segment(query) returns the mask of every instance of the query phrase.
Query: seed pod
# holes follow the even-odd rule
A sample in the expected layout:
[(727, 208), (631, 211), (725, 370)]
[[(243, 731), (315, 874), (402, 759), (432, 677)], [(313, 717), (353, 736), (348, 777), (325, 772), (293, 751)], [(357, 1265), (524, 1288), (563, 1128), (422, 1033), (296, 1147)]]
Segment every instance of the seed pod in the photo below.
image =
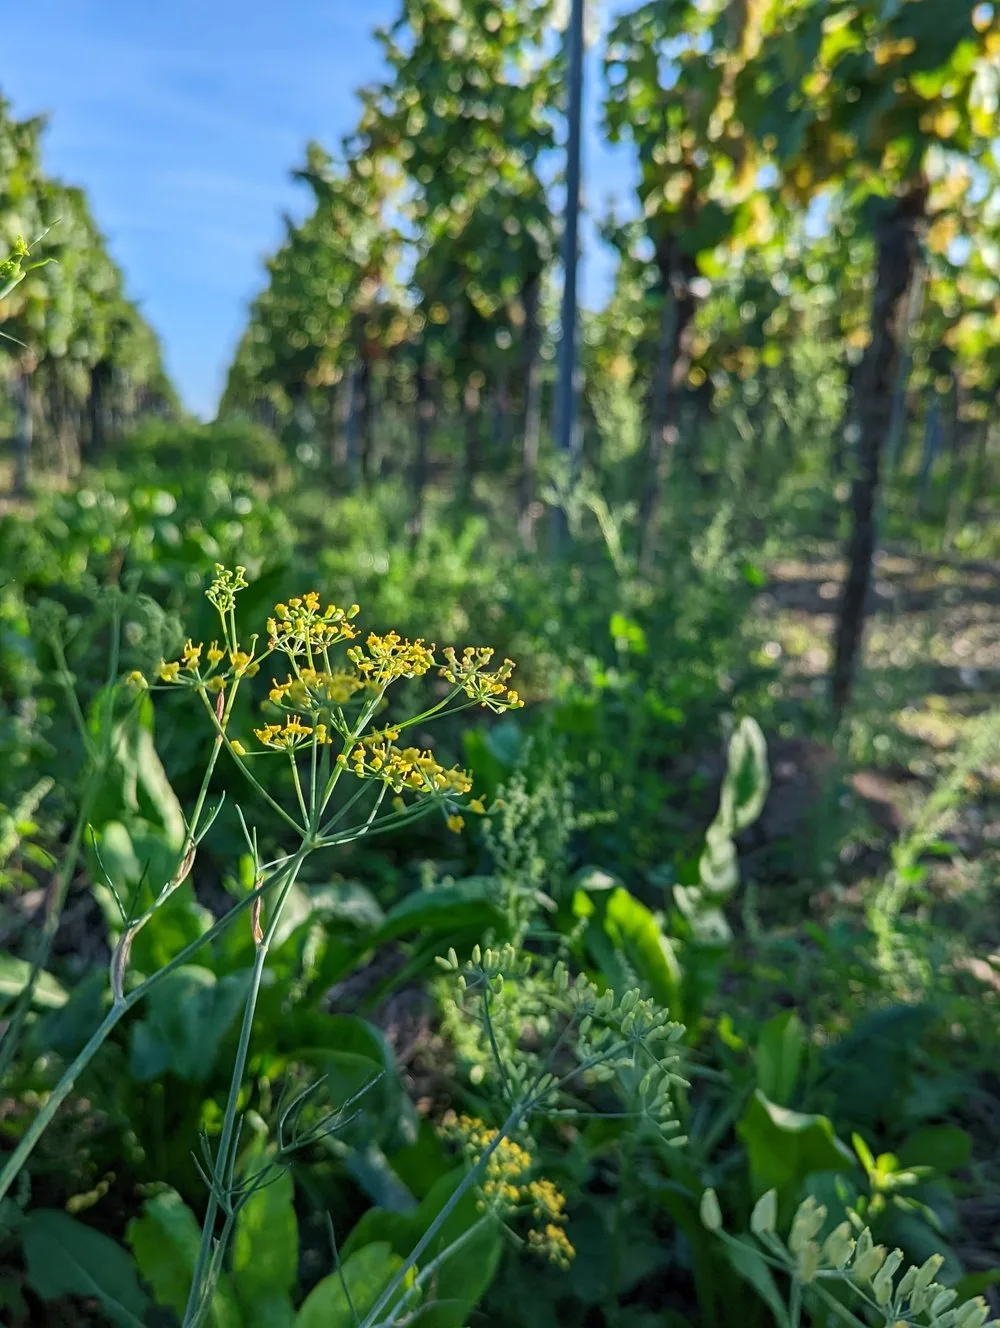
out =
[(982, 1328), (986, 1323), (989, 1309), (985, 1301), (980, 1297), (963, 1305), (956, 1311), (955, 1328)]
[(709, 1187), (703, 1193), (700, 1205), (700, 1214), (701, 1220), (706, 1229), (714, 1232), (721, 1229), (723, 1222), (721, 1210), (715, 1191)]
[(811, 1283), (816, 1277), (820, 1264), (820, 1249), (815, 1241), (809, 1240), (800, 1252), (798, 1257), (795, 1275), (798, 1281), (804, 1285)]
[(944, 1263), (944, 1257), (938, 1252), (928, 1257), (926, 1261), (915, 1271), (915, 1289), (925, 1289), (933, 1282)]
[(855, 1242), (851, 1234), (851, 1227), (849, 1222), (845, 1221), (835, 1228), (826, 1239), (823, 1248), (823, 1257), (832, 1268), (840, 1269), (844, 1267), (850, 1258), (855, 1248)]
[(903, 1255), (901, 1250), (895, 1248), (885, 1259), (880, 1270), (872, 1280), (872, 1288), (875, 1299), (880, 1306), (886, 1306), (892, 1298), (894, 1275), (902, 1261)]
[(901, 1302), (904, 1298), (908, 1298), (917, 1290), (915, 1285), (918, 1272), (917, 1266), (910, 1266), (906, 1271), (896, 1287), (896, 1296)]
[(797, 1255), (818, 1233), (822, 1226), (826, 1216), (826, 1208), (817, 1204), (813, 1197), (809, 1196), (800, 1205), (793, 1220), (787, 1247)]
[(951, 1288), (940, 1288), (930, 1301), (929, 1310), (932, 1317), (943, 1314), (954, 1302), (957, 1298), (958, 1294), (956, 1290)]
[(752, 1232), (759, 1237), (773, 1233), (776, 1227), (777, 1207), (777, 1196), (776, 1191), (772, 1189), (765, 1193), (757, 1202), (751, 1214), (750, 1223)]

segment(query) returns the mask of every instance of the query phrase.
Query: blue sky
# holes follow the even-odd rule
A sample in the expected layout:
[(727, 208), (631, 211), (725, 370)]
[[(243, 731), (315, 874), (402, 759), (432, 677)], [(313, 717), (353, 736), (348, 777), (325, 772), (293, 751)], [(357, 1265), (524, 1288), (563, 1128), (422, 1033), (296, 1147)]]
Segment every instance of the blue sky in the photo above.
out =
[[(31, 20), (19, 26), (0, 74), (0, 88), (19, 117), (45, 112), (52, 118), (45, 140), (45, 169), (87, 190), (94, 213), (126, 275), (128, 288), (162, 338), (168, 369), (190, 409), (211, 416), (251, 298), (263, 283), (262, 260), (280, 241), (282, 212), (300, 214), (306, 199), (288, 177), (309, 137), (334, 150), (357, 118), (356, 89), (383, 70), (372, 29), (395, 18), (397, 0), (300, 0), (290, 9), (252, 0), (33, 0)], [(627, 149), (612, 151), (598, 139), (597, 62), (589, 60), (585, 160), (587, 200), (599, 211), (608, 196), (627, 197), (632, 177)], [(594, 304), (607, 289), (611, 259), (588, 228), (584, 235), (583, 298)]]

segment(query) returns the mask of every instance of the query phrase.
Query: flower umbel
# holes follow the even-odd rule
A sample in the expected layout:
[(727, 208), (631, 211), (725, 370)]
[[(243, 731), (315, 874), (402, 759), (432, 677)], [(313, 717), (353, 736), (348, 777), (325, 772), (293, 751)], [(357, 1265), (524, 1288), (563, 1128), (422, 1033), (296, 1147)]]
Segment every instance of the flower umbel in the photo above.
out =
[(424, 675), (434, 664), (434, 645), (426, 646), (421, 639), (412, 642), (391, 631), (383, 635), (369, 634), (363, 650), (360, 646), (350, 648), (347, 653), (358, 672), (368, 683), (381, 688), (400, 678), (411, 678)]
[(307, 667), (299, 669), (297, 677), (288, 676), (284, 682), (273, 681), (268, 700), (282, 708), (293, 708), (299, 712), (312, 710), (320, 706), (343, 706), (359, 691), (365, 687), (364, 681), (356, 672), (341, 669), (322, 671)]
[[(528, 1231), (528, 1246), (533, 1252), (566, 1269), (575, 1252), (564, 1231), (566, 1198), (549, 1179), (526, 1180), (533, 1165), (533, 1156), (528, 1148), (507, 1136), (499, 1139), (486, 1164), (485, 1173), (480, 1183), (479, 1211), (492, 1212), (504, 1221), (528, 1214), (537, 1224)], [(442, 1135), (450, 1141), (459, 1144), (470, 1166), (475, 1166), (498, 1137), (498, 1131), (489, 1127), (478, 1117), (448, 1113), (440, 1128)]]
[[(758, 1201), (751, 1219), (751, 1230), (773, 1261), (783, 1268), (799, 1287), (807, 1287), (819, 1277), (838, 1280), (881, 1316), (879, 1322), (886, 1325), (921, 1323), (931, 1328), (988, 1328), (989, 1307), (983, 1298), (975, 1298), (957, 1306), (958, 1292), (934, 1281), (944, 1262), (942, 1255), (933, 1254), (921, 1265), (908, 1267), (896, 1278), (904, 1262), (903, 1252), (875, 1244), (868, 1227), (863, 1228), (855, 1241), (850, 1221), (844, 1221), (819, 1242), (827, 1211), (809, 1195), (794, 1214), (787, 1242), (776, 1234), (777, 1195), (771, 1190)], [(721, 1213), (713, 1192), (706, 1191), (712, 1202), (702, 1204), (702, 1222), (726, 1241), (733, 1241), (722, 1229)]]
[(374, 735), (357, 745), (346, 760), (357, 778), (374, 778), (387, 784), (397, 794), (405, 789), (430, 794), (461, 796), (472, 789), (472, 780), (467, 772), (457, 767), (448, 769), (440, 765), (429, 750), (422, 750), (414, 747), (402, 749), (378, 735)]
[(360, 612), (357, 603), (345, 610), (331, 603), (323, 609), (317, 592), (309, 592), (303, 595), (275, 605), (274, 617), (268, 619), (269, 647), (294, 657), (304, 654), (311, 658), (313, 649), (322, 652), (339, 643), (356, 637), (357, 631), (350, 621)]
[(298, 715), (292, 715), (282, 724), (270, 724), (254, 730), (255, 734), (263, 745), (278, 750), (292, 750), (300, 746), (315, 733), (317, 742), (328, 743), (332, 741), (327, 734), (324, 726), (314, 726), (303, 723)]
[(466, 647), (460, 657), (452, 646), (443, 651), (446, 663), (438, 672), (449, 682), (462, 688), (470, 699), (478, 701), (480, 705), (500, 713), (508, 709), (523, 707), (523, 703), (517, 692), (507, 686), (515, 666), (511, 660), (505, 659), (500, 667), (491, 671), (487, 668), (495, 654), (491, 648), (477, 647)]

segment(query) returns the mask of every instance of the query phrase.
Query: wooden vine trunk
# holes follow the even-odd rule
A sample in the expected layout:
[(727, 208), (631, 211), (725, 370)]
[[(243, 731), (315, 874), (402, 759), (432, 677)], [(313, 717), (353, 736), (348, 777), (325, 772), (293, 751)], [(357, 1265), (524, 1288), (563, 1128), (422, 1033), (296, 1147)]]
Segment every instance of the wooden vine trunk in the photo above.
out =
[(919, 262), (921, 230), (928, 188), (920, 180), (880, 219), (876, 231), (876, 278), (871, 321), (871, 336), (858, 372), (852, 413), (858, 428), (855, 470), (851, 496), (851, 529), (846, 552), (848, 568), (840, 602), (835, 635), (831, 695), (835, 715), (840, 717), (851, 698), (865, 624), (865, 613), (877, 536), (876, 519), (881, 463), (890, 431), (894, 388), (904, 341), (907, 310)]

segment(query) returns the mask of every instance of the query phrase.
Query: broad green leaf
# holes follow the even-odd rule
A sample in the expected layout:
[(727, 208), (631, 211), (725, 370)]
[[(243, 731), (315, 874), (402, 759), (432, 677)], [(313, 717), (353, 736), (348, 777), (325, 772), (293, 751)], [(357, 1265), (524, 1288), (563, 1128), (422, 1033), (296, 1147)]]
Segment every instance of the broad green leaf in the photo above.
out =
[(960, 1303), (980, 1295), (994, 1287), (1000, 1286), (1000, 1266), (987, 1270), (973, 1273), (965, 1274), (958, 1283), (957, 1287)]
[[(366, 1143), (360, 1142), (349, 1150), (345, 1162), (345, 1168), (371, 1202), (380, 1208), (396, 1212), (412, 1212), (417, 1206), (417, 1202), (407, 1186), (403, 1183), (380, 1146), (370, 1137)], [(363, 1105), (363, 1096), (357, 1106)]]
[[(112, 742), (113, 759), (93, 813), (93, 824), (100, 829), (110, 820), (144, 819), (159, 831), (164, 842), (176, 851), (182, 846), (185, 832), (183, 811), (170, 785), (153, 741), (153, 707), (149, 695), (140, 698), (137, 713), (128, 719), (115, 721)], [(106, 728), (117, 690), (104, 688), (94, 699), (88, 719), (91, 731), (97, 738)]]
[(45, 1301), (69, 1295), (98, 1299), (110, 1322), (130, 1328), (142, 1328), (146, 1312), (153, 1307), (139, 1282), (135, 1263), (125, 1250), (109, 1237), (83, 1224), (64, 1212), (40, 1209), (29, 1213), (20, 1225), (29, 1285)]
[(293, 1328), (296, 1316), (296, 1312), (290, 1296), (285, 1291), (271, 1291), (263, 1288), (251, 1304), (242, 1305), (245, 1324), (254, 1328)]
[(357, 882), (346, 881), (319, 886), (309, 886), (308, 894), (313, 910), (324, 918), (339, 923), (349, 923), (363, 931), (376, 930), (385, 920), (384, 911), (369, 888)]
[(946, 1174), (958, 1170), (966, 1165), (972, 1152), (972, 1139), (968, 1132), (953, 1124), (921, 1128), (910, 1135), (902, 1145), (899, 1152), (899, 1163), (903, 1168), (924, 1165)]
[(424, 1198), (444, 1173), (451, 1170), (452, 1164), (446, 1153), (438, 1131), (428, 1119), (422, 1119), (419, 1124), (415, 1140), (394, 1151), (389, 1159), (393, 1169), (410, 1191), (420, 1199)]
[(146, 694), (140, 703), (140, 724), (135, 743), (134, 755), (137, 778), (137, 797), (140, 813), (161, 825), (168, 842), (177, 850), (182, 846), (185, 834), (185, 820), (180, 803), (170, 784), (163, 765), (156, 751), (153, 736), (153, 709), (150, 697)]
[(41, 1051), (54, 1051), (66, 1060), (71, 1059), (77, 1055), (92, 1035), (104, 1014), (107, 1002), (110, 998), (107, 973), (101, 969), (94, 969), (75, 984), (68, 1001), (57, 1009), (53, 1009), (36, 1021), (31, 1030), (31, 1046)]
[(249, 1323), (254, 1309), (266, 1296), (275, 1301), (275, 1313), (282, 1296), (288, 1303), (288, 1322), (292, 1319), (290, 1296), (297, 1282), (299, 1253), (298, 1228), (294, 1205), (294, 1184), (289, 1170), (275, 1166), (264, 1150), (254, 1150), (247, 1162), (246, 1177), (261, 1176), (261, 1183), (239, 1211), (233, 1240), (231, 1269), (235, 1291)]
[(402, 936), (425, 930), (437, 932), (444, 936), (465, 928), (497, 928), (503, 925), (502, 915), (489, 896), (490, 879), (477, 877), (452, 885), (430, 890), (418, 890), (405, 897), (389, 911), (384, 923), (368, 942), (373, 946), (383, 945)]
[[(130, 1220), (126, 1232), (126, 1240), (132, 1249), (141, 1274), (152, 1289), (158, 1304), (174, 1310), (182, 1317), (188, 1300), (200, 1242), (200, 1227), (194, 1215), (175, 1191), (168, 1190), (144, 1202), (142, 1216)], [(243, 1321), (228, 1278), (224, 1273), (217, 1283), (207, 1321), (210, 1328), (242, 1328)]]
[(233, 974), (218, 980), (211, 970), (191, 964), (175, 969), (151, 993), (146, 1003), (146, 1017), (132, 1026), (131, 1072), (140, 1082), (156, 1078), (167, 1071), (194, 1082), (205, 1082), (212, 1073), (221, 1043), (236, 1020), (245, 999), (249, 978), (247, 973)]
[[(30, 978), (32, 963), (3, 953), (0, 957), (0, 1007), (19, 996)], [(53, 1010), (64, 1007), (70, 996), (60, 982), (45, 970), (40, 970), (32, 994), (32, 1005), (38, 1009)]]
[(794, 1011), (784, 1011), (775, 1016), (765, 1024), (761, 1031), (756, 1050), (757, 1083), (762, 1093), (772, 1102), (780, 1106), (787, 1106), (792, 1097), (798, 1080), (804, 1043), (802, 1025)]
[(621, 885), (612, 889), (595, 892), (577, 889), (573, 897), (574, 916), (590, 919), (590, 929), (599, 929), (622, 953), (653, 996), (679, 1017), (681, 970), (671, 942), (662, 931), (651, 911)]
[(295, 1328), (355, 1328), (359, 1320), (372, 1309), (381, 1293), (404, 1261), (392, 1251), (388, 1243), (382, 1242), (365, 1246), (345, 1259), (341, 1268), (327, 1276), (310, 1292), (294, 1321)]
[(850, 1172), (857, 1164), (852, 1152), (836, 1136), (830, 1120), (823, 1116), (795, 1112), (771, 1102), (758, 1089), (736, 1131), (747, 1147), (755, 1194), (797, 1183), (813, 1172), (832, 1171)]

